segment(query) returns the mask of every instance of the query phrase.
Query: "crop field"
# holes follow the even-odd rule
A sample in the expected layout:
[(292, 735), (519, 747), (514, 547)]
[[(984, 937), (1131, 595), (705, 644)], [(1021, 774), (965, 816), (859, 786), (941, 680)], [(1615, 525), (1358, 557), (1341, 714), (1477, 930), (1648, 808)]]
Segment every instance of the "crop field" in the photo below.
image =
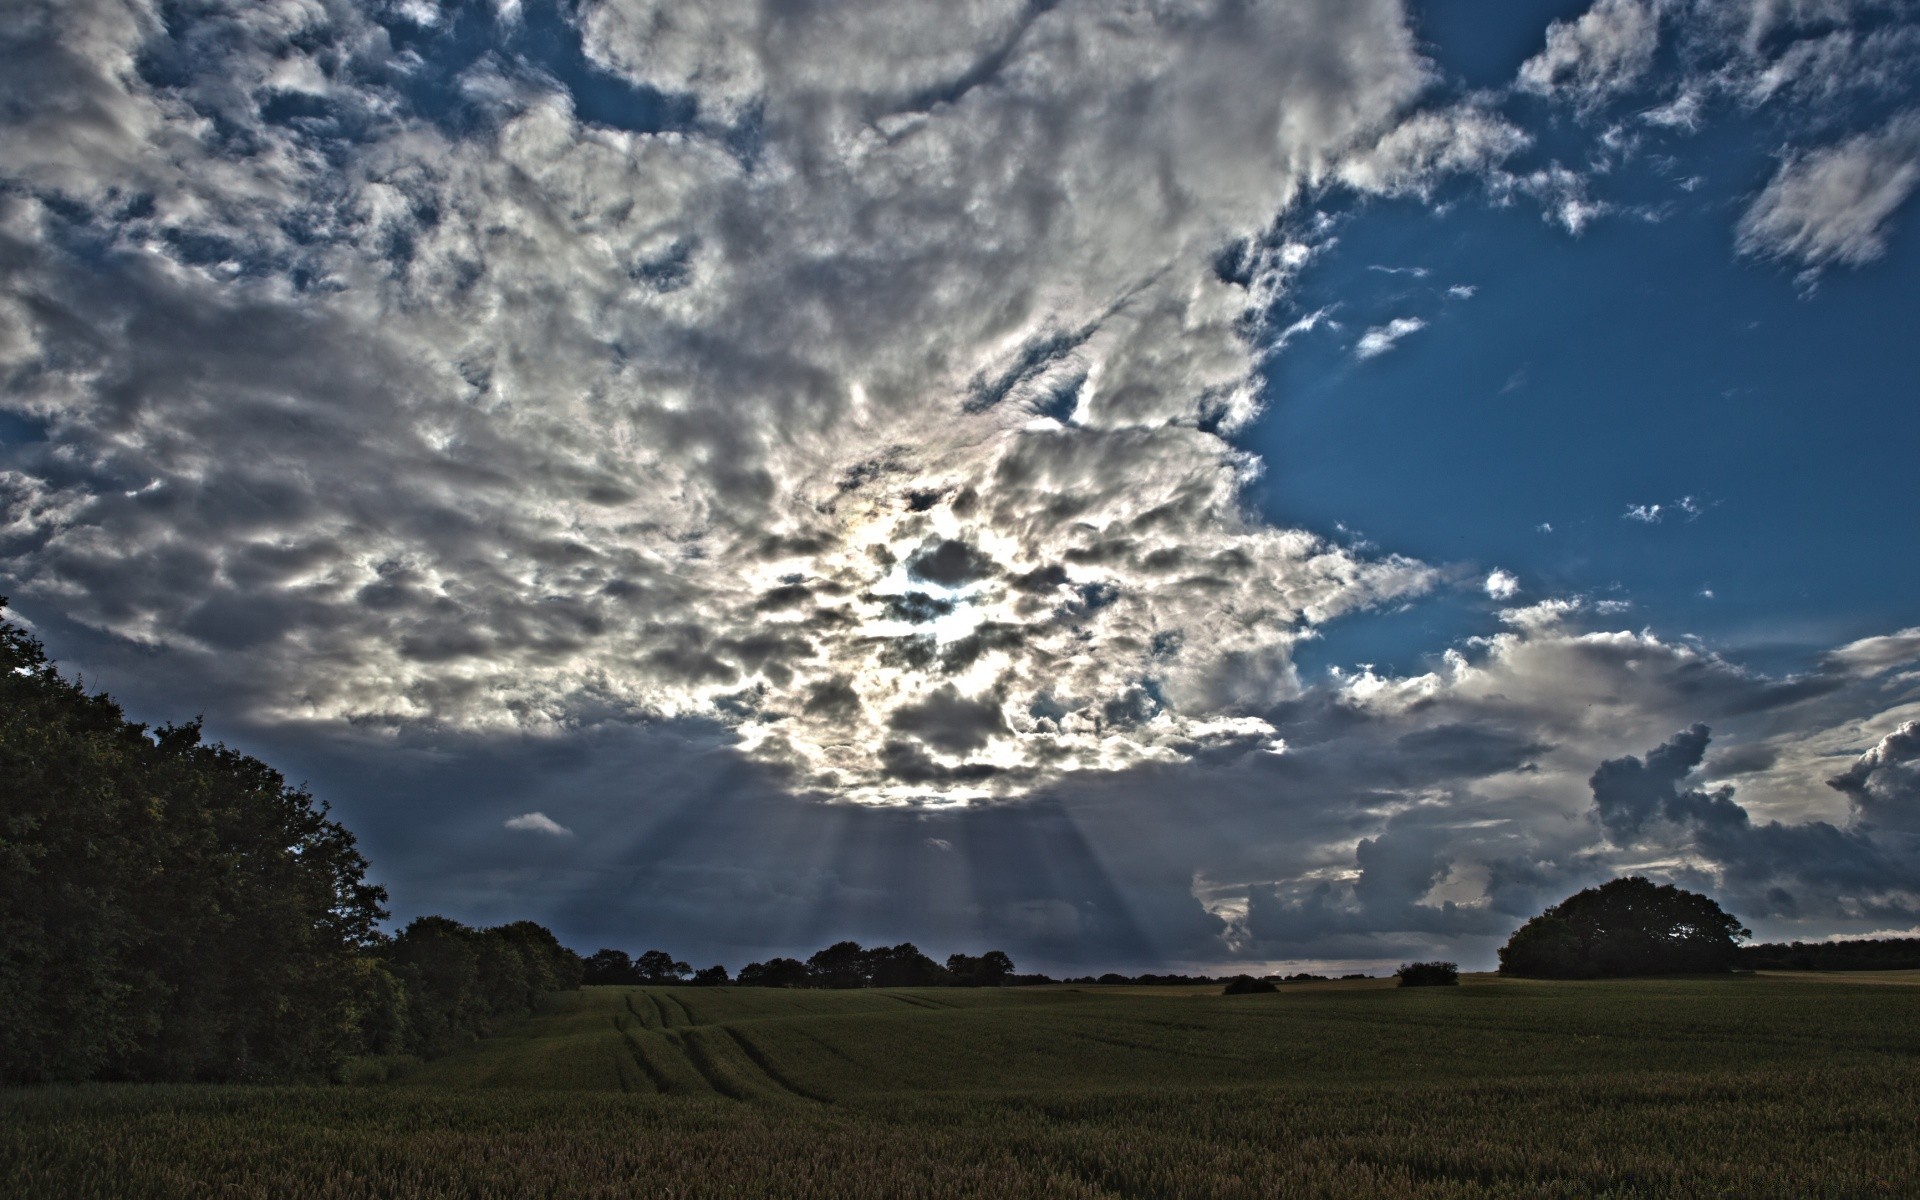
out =
[(18, 1089), (0, 1094), (0, 1190), (13, 1197), (167, 1196), (410, 1197), (662, 1197), (1909, 1196), (1920, 1194), (1920, 989), (1909, 975), (1544, 983), (1467, 976), (1460, 988), (1396, 989), (1381, 981), (1286, 985), (1277, 994), (1227, 997), (1187, 988), (818, 991), (605, 987), (566, 995), (513, 1031), (372, 1083), (287, 1088), (97, 1085)]

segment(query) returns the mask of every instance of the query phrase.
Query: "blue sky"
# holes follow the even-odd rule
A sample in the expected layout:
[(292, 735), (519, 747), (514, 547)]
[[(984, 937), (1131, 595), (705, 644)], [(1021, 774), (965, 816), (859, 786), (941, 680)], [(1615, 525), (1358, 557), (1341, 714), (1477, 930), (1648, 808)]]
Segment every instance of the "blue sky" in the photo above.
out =
[[(307, 779), (358, 834), (403, 918), (544, 919), (577, 946), (653, 944), (733, 964), (843, 936), (960, 951), (1000, 945), (1030, 967), (1380, 966), (1435, 955), (1482, 966), (1518, 921), (1578, 888), (1630, 870), (1710, 891), (1766, 937), (1817, 937), (1920, 929), (1920, 568), (1913, 543), (1911, 356), (1920, 152), (1920, 23), (1884, 0), (1626, 0), (1489, 7), (1319, 0), (1144, 6), (497, 0), (493, 3), (45, 0), (0, 33), (0, 592), (62, 662), (154, 722), (204, 712), (210, 731)], [(1615, 795), (1595, 772), (1662, 747), (1683, 770)]]

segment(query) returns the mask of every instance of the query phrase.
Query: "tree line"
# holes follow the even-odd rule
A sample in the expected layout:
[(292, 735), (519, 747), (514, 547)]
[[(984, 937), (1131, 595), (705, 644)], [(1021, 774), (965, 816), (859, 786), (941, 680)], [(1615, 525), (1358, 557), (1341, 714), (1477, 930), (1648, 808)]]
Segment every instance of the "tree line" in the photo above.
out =
[(152, 728), (127, 720), (117, 703), (59, 675), (35, 637), (0, 620), (0, 1074), (0, 1080), (247, 1080), (325, 1077), (350, 1056), (374, 1053), (434, 1054), (530, 1012), (545, 991), (579, 986), (580, 960), (532, 921), (479, 930), (439, 916), (419, 918), (393, 937), (381, 933), (386, 892), (370, 883), (354, 838), (309, 794), (257, 759), (203, 740), (198, 721)]
[(866, 948), (853, 941), (842, 941), (812, 954), (805, 962), (786, 956), (744, 965), (736, 977), (730, 977), (723, 964), (696, 971), (663, 950), (649, 950), (634, 958), (616, 949), (602, 949), (584, 959), (584, 982), (591, 984), (655, 984), (688, 983), (697, 986), (734, 985), (752, 987), (852, 989), (871, 987), (994, 987), (1054, 981), (1045, 976), (1017, 974), (1011, 957), (996, 949), (980, 955), (951, 954), (942, 966), (911, 943)]

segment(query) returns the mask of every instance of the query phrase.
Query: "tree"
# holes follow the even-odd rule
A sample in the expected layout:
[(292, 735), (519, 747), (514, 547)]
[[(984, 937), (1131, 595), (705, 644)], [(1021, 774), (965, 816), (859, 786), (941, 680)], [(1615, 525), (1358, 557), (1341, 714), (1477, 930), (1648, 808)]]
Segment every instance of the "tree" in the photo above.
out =
[(626, 952), (608, 948), (604, 948), (585, 958), (583, 965), (583, 982), (594, 985), (627, 984), (638, 982), (638, 976), (630, 957)]
[(865, 987), (867, 980), (866, 953), (856, 941), (842, 941), (814, 953), (806, 962), (818, 986), (840, 989)]
[(1458, 986), (1458, 964), (1448, 961), (1427, 961), (1402, 965), (1394, 974), (1400, 987), (1436, 986)]
[(1002, 987), (1015, 974), (1015, 965), (1008, 955), (997, 949), (978, 956), (951, 954), (946, 962), (946, 969), (952, 983), (957, 986), (978, 987)]
[(789, 957), (776, 957), (763, 963), (759, 962), (749, 963), (740, 970), (736, 982), (741, 986), (798, 988), (810, 986), (814, 979), (807, 965)]
[(1279, 990), (1274, 983), (1264, 979), (1259, 979), (1243, 974), (1234, 977), (1224, 985), (1222, 995), (1233, 995), (1274, 993)]
[(647, 950), (634, 961), (635, 972), (642, 982), (653, 984), (680, 982), (691, 972), (691, 967), (686, 962), (675, 960), (669, 953), (659, 950)]
[(1740, 963), (1736, 940), (1751, 934), (1707, 896), (1635, 877), (1620, 878), (1580, 892), (1534, 918), (1517, 930), (1499, 953), (1501, 974), (1541, 978), (1594, 978), (1689, 972), (1726, 972)]
[(376, 940), (385, 892), (365, 881), (366, 865), (350, 833), (328, 817), (327, 808), (261, 761), (203, 740), (199, 721), (154, 728), (126, 720), (119, 705), (60, 677), (37, 640), (10, 622), (0, 621), (0, 1006), (7, 1032), (0, 1040), (0, 1079), (260, 1079), (322, 1075), (357, 1045), (363, 983), (352, 964)]
[(722, 986), (729, 982), (728, 972), (724, 965), (715, 965), (695, 972), (691, 981), (695, 986)]
[(945, 971), (910, 942), (890, 947), (876, 947), (863, 954), (863, 974), (868, 987), (921, 987), (936, 986), (946, 982)]

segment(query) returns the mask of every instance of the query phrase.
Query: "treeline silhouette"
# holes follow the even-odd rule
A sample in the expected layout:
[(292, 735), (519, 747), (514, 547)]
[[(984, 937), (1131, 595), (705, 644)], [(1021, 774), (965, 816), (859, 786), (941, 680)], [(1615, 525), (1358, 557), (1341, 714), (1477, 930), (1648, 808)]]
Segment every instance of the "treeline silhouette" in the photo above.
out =
[(981, 955), (951, 954), (942, 966), (910, 943), (871, 948), (843, 940), (815, 953), (803, 962), (786, 956), (747, 964), (732, 978), (722, 964), (696, 971), (663, 950), (648, 950), (635, 959), (616, 949), (602, 949), (584, 959), (584, 982), (591, 984), (655, 984), (688, 983), (698, 986), (719, 986), (850, 989), (872, 987), (994, 987), (1056, 982), (1045, 975), (1018, 975), (1011, 957), (996, 949)]
[(1920, 970), (1920, 938), (1887, 938), (1811, 943), (1802, 942), (1758, 944), (1739, 948), (1740, 966), (1753, 970), (1804, 970), (1827, 971), (1884, 970)]
[(153, 728), (127, 720), (117, 703), (59, 675), (35, 637), (0, 619), (0, 1045), (0, 1080), (256, 1080), (325, 1077), (350, 1056), (374, 1053), (433, 1054), (529, 1012), (546, 990), (578, 986), (580, 962), (545, 929), (528, 921), (480, 931), (440, 917), (421, 917), (393, 938), (379, 932), (386, 892), (369, 883), (354, 839), (312, 796), (257, 759), (202, 740), (199, 721)]

